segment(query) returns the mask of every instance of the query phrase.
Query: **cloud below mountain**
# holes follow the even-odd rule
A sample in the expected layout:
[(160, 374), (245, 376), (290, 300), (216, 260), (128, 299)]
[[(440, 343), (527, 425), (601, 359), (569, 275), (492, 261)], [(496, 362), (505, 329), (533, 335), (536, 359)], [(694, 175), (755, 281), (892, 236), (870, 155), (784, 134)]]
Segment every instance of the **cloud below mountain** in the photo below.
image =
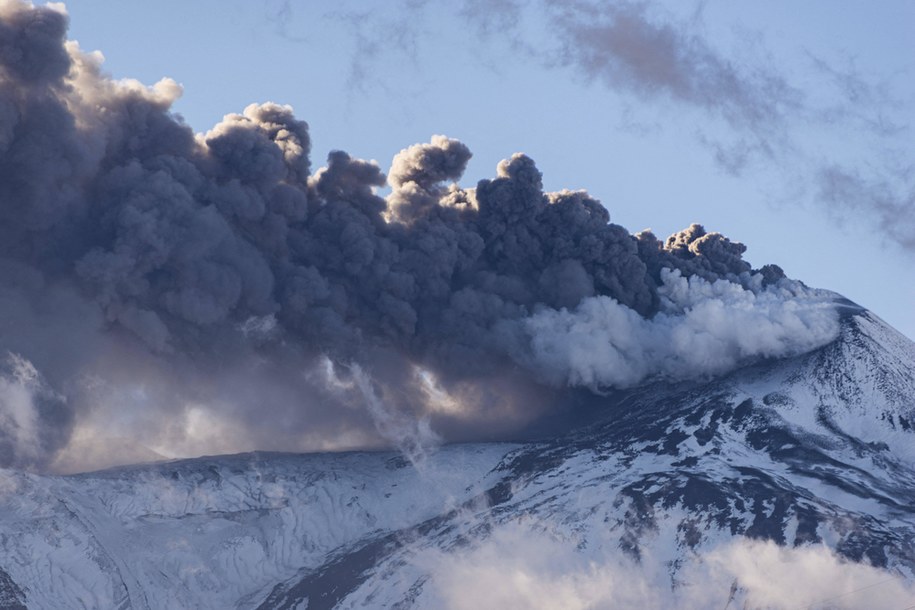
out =
[(543, 528), (543, 522), (498, 526), (489, 538), (465, 550), (447, 554), (429, 551), (420, 554), (417, 563), (432, 567), (427, 604), (456, 610), (489, 606), (538, 609), (558, 608), (579, 609), (602, 607), (726, 608), (759, 607), (772, 608), (821, 607), (853, 609), (868, 606), (906, 608), (915, 598), (915, 588), (902, 576), (862, 563), (843, 560), (825, 546), (781, 547), (771, 541), (737, 538), (712, 545), (689, 558), (679, 569), (673, 584), (664, 558), (647, 551), (639, 563), (621, 553), (615, 545), (602, 546), (600, 541), (589, 540), (582, 549)]

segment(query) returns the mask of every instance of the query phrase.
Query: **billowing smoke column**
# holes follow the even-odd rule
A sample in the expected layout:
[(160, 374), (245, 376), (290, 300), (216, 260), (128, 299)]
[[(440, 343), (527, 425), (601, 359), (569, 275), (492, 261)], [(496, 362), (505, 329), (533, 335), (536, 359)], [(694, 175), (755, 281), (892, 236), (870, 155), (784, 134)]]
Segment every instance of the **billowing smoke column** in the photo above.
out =
[[(472, 154), (463, 143), (441, 136), (399, 152), (387, 179), (376, 164), (332, 151), (325, 166), (311, 173), (309, 130), (285, 105), (252, 105), (198, 136), (168, 110), (181, 90), (168, 79), (148, 88), (132, 81), (114, 81), (100, 71), (101, 59), (66, 41), (67, 16), (57, 8), (39, 8), (14, 0), (0, 5), (0, 348), (9, 355), (0, 382), (2, 464), (36, 468), (79, 469), (68, 442), (97, 447), (105, 438), (132, 435), (148, 447), (190, 453), (258, 448), (319, 449), (379, 444), (379, 433), (397, 441), (412, 433), (391, 430), (392, 422), (434, 435), (454, 440), (512, 433), (550, 407), (656, 376), (683, 377), (721, 373), (753, 357), (775, 357), (810, 349), (835, 337), (838, 320), (826, 297), (789, 280), (774, 265), (755, 272), (741, 257), (745, 247), (696, 224), (662, 242), (649, 232), (634, 235), (610, 221), (608, 211), (583, 191), (543, 193), (539, 169), (529, 157), (519, 153), (499, 165), (497, 177), (468, 190), (455, 185)], [(387, 182), (393, 189), (386, 199), (375, 192)]]

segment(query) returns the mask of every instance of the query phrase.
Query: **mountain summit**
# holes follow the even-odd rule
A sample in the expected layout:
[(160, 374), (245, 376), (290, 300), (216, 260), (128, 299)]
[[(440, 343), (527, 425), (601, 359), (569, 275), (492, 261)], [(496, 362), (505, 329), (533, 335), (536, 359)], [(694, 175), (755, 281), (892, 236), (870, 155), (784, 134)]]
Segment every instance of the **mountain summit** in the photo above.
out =
[[(858, 607), (864, 602), (854, 588), (878, 582), (865, 599), (907, 599), (915, 562), (915, 345), (870, 313), (851, 304), (843, 305), (840, 337), (828, 345), (794, 358), (761, 361), (714, 380), (653, 384), (612, 394), (600, 420), (556, 438), (540, 442), (446, 445), (414, 464), (394, 452), (296, 455), (259, 453), (194, 459), (60, 477), (2, 472), (0, 582), (3, 608), (222, 608), (441, 607), (482, 599), (498, 602), (501, 587), (515, 586), (508, 598), (516, 604), (544, 589), (527, 607), (559, 603), (555, 595), (572, 595), (579, 607), (646, 603), (675, 607), (782, 605), (741, 560), (773, 573), (767, 558), (797, 574), (813, 565), (843, 571), (847, 578), (830, 584), (832, 607)], [(795, 603), (819, 604), (811, 582), (791, 594)], [(490, 589), (477, 570), (486, 564), (501, 580)]]

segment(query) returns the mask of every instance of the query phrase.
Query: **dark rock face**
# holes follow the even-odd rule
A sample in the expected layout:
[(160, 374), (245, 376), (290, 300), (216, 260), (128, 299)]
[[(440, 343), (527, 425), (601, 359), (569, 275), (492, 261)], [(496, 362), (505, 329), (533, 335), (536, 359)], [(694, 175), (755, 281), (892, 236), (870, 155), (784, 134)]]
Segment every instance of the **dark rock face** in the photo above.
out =
[(12, 579), (6, 571), (0, 569), (0, 610), (27, 610), (25, 593), (22, 590)]

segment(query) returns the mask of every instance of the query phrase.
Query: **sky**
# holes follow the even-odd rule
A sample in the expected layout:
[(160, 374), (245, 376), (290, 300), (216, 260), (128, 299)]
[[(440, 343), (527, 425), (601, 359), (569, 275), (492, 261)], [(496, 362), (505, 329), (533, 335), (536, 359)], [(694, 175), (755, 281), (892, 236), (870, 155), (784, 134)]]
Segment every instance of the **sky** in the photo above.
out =
[(661, 238), (696, 222), (748, 246), (745, 258), (757, 267), (773, 262), (808, 285), (836, 291), (871, 309), (909, 337), (915, 337), (915, 218), (912, 129), (915, 118), (915, 45), (910, 34), (915, 6), (907, 2), (793, 2), (603, 3), (499, 0), (452, 3), (409, 0), (381, 4), (369, 2), (178, 1), (101, 3), (89, 0), (70, 0), (70, 35), (85, 51), (100, 50), (105, 57), (104, 69), (116, 78), (135, 78), (148, 85), (169, 76), (184, 88), (174, 108), (196, 132), (206, 132), (226, 115), (265, 100), (291, 105), (310, 128), (315, 167), (331, 149), (378, 161), (384, 171), (399, 150), (439, 133), (463, 141), (473, 153), (461, 186), (494, 176), (497, 162), (523, 150), (543, 172), (545, 190), (585, 189), (610, 211), (611, 220), (634, 232), (649, 227)]

